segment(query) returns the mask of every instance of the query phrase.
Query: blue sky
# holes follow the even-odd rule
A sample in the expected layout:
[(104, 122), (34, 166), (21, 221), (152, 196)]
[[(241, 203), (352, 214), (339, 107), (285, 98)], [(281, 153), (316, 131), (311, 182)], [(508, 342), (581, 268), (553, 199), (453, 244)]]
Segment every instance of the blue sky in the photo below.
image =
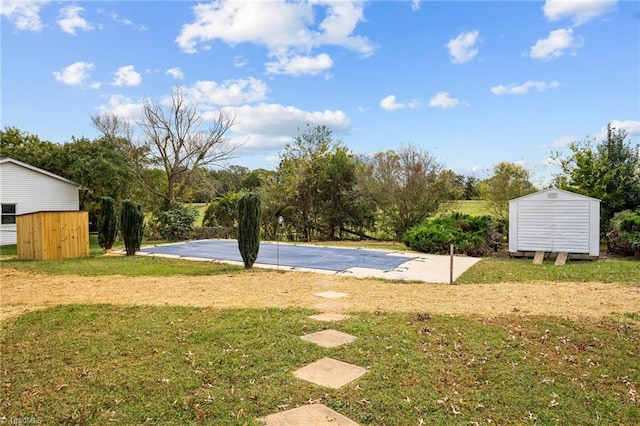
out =
[(13, 126), (59, 144), (80, 136), (98, 137), (91, 125), (91, 116), (107, 110), (129, 118), (137, 116), (144, 97), (162, 101), (179, 85), (197, 103), (205, 120), (224, 108), (237, 114), (238, 123), (229, 134), (232, 142), (244, 142), (229, 163), (254, 168), (276, 168), (279, 153), (301, 127), (325, 124), (356, 154), (372, 153), (411, 144), (429, 150), (441, 163), (459, 173), (483, 177), (499, 160), (524, 164), (538, 180), (558, 170), (548, 163), (551, 151), (565, 149), (569, 141), (602, 136), (607, 122), (628, 132), (633, 143), (640, 143), (640, 3), (635, 1), (587, 0), (507, 1), (311, 1), (293, 2), (281, 0), (192, 2), (188, 1), (2, 1), (1, 126)]

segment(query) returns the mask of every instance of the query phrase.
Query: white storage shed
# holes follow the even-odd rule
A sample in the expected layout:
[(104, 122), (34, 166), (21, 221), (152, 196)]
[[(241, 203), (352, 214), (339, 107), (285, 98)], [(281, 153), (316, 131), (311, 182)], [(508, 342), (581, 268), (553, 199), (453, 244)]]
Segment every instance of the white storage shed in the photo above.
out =
[(543, 251), (541, 252), (584, 254), (595, 257), (599, 256), (600, 228), (600, 200), (567, 191), (552, 188), (521, 197), (509, 201), (509, 252), (514, 253)]
[(38, 211), (79, 211), (79, 191), (85, 189), (80, 185), (58, 175), (11, 158), (0, 158), (0, 205), (1, 209), (0, 224), (0, 245), (17, 244), (17, 216)]

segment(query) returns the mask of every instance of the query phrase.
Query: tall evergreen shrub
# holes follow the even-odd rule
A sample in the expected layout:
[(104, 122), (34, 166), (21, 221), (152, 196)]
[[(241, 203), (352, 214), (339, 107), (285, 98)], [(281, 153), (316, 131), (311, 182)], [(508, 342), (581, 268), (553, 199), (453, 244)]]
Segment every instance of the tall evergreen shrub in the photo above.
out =
[(117, 217), (114, 198), (108, 197), (102, 197), (101, 200), (100, 209), (98, 217), (98, 243), (104, 250), (108, 250), (112, 248), (117, 234)]
[(144, 215), (142, 211), (141, 206), (135, 203), (130, 200), (126, 200), (123, 205), (121, 216), (121, 229), (124, 241), (127, 256), (134, 255), (140, 248), (143, 236), (145, 224), (144, 223)]
[(261, 203), (258, 193), (248, 193), (240, 198), (238, 202), (238, 244), (245, 268), (251, 268), (257, 258), (259, 249), (260, 239)]

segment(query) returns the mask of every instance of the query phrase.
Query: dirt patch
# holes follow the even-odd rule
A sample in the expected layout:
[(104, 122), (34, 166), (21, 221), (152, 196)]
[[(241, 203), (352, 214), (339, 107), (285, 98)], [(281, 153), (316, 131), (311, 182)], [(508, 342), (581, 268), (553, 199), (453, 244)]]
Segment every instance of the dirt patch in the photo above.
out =
[[(548, 315), (568, 317), (605, 317), (616, 313), (633, 312), (640, 313), (640, 287), (618, 284), (588, 283), (511, 283), (507, 284), (453, 285), (392, 283), (374, 280), (295, 272), (260, 271), (233, 275), (211, 276), (138, 277), (110, 276), (94, 277), (41, 275), (3, 268), (0, 277), (0, 318), (5, 319), (29, 311), (62, 304), (83, 303), (104, 303), (122, 305), (188, 306), (222, 308), (304, 307), (325, 311), (397, 311), (442, 314), (496, 316), (509, 314), (520, 315)], [(312, 294), (328, 290), (348, 293), (347, 297), (327, 308), (327, 301)]]

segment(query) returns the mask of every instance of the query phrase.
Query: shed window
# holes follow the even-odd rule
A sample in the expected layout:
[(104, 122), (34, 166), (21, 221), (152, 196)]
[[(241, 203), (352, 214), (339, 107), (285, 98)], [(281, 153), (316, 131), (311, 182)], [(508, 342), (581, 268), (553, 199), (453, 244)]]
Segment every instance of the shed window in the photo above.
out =
[(16, 204), (1, 204), (1, 224), (16, 224)]

